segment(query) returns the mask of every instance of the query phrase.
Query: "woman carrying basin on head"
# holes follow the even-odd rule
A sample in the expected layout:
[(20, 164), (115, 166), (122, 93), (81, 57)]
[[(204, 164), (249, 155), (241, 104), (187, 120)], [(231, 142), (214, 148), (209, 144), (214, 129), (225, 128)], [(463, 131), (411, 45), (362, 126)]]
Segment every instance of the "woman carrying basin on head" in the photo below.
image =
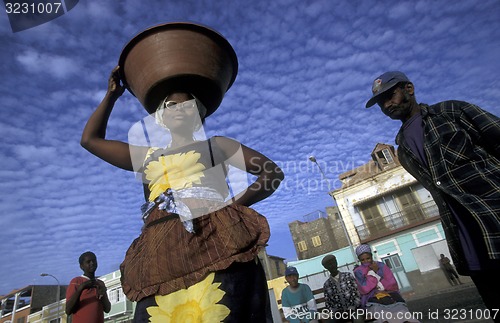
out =
[[(124, 93), (124, 87), (120, 83), (120, 68), (116, 67), (112, 72), (109, 80), (107, 93), (95, 112), (91, 115), (83, 132), (81, 143), (91, 153), (122, 169), (138, 172), (142, 177), (146, 202), (142, 208), (144, 224), (142, 232), (129, 248), (121, 266), (123, 291), (131, 301), (137, 301), (134, 322), (183, 322), (188, 321), (219, 322), (266, 322), (270, 317), (268, 293), (265, 275), (257, 257), (258, 250), (265, 245), (269, 238), (269, 228), (265, 218), (248, 206), (267, 198), (275, 191), (283, 178), (283, 174), (277, 165), (260, 153), (226, 137), (215, 137), (199, 140), (194, 135), (202, 126), (206, 116), (215, 110), (208, 111), (200, 97), (185, 84), (177, 88), (170, 83), (169, 89), (154, 111), (150, 111), (158, 124), (168, 130), (169, 143), (164, 147), (138, 146), (105, 138), (109, 116), (117, 99)], [(256, 180), (240, 193), (230, 196), (226, 180), (230, 166), (254, 175)]]

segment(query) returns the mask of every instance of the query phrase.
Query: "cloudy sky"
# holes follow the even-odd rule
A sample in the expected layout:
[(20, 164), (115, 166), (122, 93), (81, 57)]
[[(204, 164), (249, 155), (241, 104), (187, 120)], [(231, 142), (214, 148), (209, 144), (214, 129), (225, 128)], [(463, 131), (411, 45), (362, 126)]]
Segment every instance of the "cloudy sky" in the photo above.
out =
[[(315, 155), (334, 187), (338, 187), (338, 174), (369, 161), (371, 149), (379, 142), (393, 143), (400, 123), (385, 118), (377, 107), (365, 109), (373, 79), (386, 70), (402, 70), (414, 82), (418, 102), (433, 103), (448, 99), (466, 100), (500, 116), (500, 0), (441, 1), (275, 0), (241, 0), (101, 1), (91, 0), (80, 2), (63, 16), (39, 26), (13, 34), (6, 14), (0, 13), (0, 166), (0, 295), (30, 284), (53, 284), (53, 278), (38, 276), (42, 271), (54, 275), (64, 284), (81, 273), (76, 259), (84, 251), (93, 250), (99, 258), (98, 275), (117, 270), (130, 243), (139, 235), (141, 224), (139, 208), (143, 200), (141, 188), (133, 174), (108, 165), (80, 147), (79, 142), (84, 124), (105, 93), (108, 75), (117, 62), (123, 46), (137, 33), (151, 26), (172, 21), (188, 21), (210, 26), (225, 36), (233, 46), (239, 58), (239, 75), (220, 107), (206, 122), (206, 134), (231, 137), (263, 153), (281, 165), (287, 177), (275, 195), (253, 206), (268, 218), (272, 233), (267, 253), (293, 260), (297, 258), (287, 224), (333, 204), (317, 168), (307, 160), (309, 155)], [(119, 100), (111, 116), (107, 137), (126, 141), (129, 128), (147, 114), (138, 102), (128, 91)]]

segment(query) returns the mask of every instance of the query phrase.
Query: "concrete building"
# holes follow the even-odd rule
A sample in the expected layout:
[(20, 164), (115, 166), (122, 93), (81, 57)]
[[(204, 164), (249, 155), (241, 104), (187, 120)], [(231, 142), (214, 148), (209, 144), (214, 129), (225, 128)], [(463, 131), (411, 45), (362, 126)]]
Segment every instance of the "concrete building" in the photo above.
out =
[(43, 306), (41, 310), (33, 313), (28, 316), (28, 320), (25, 322), (32, 323), (65, 323), (70, 321), (65, 313), (66, 299), (64, 299), (57, 302), (51, 303), (47, 305)]
[[(58, 290), (60, 287), (60, 300), (64, 299), (67, 285), (30, 285), (20, 289), (11, 291), (8, 295), (0, 296), (1, 309), (0, 314), (0, 323), (8, 322), (23, 323), (29, 322), (27, 317), (36, 312), (40, 312), (46, 306), (53, 303), (57, 305), (56, 299), (58, 294)], [(64, 321), (58, 319), (64, 311), (64, 307), (60, 308), (57, 308), (50, 313), (46, 312), (45, 315), (51, 318), (51, 321), (47, 320), (45, 322), (55, 323)]]
[(313, 212), (304, 216), (304, 221), (292, 221), (289, 226), (298, 259), (301, 260), (310, 258), (324, 254), (330, 251), (339, 249), (348, 245), (348, 242), (340, 221), (340, 216), (337, 207), (328, 207), (326, 213), (319, 211)]
[(136, 303), (128, 300), (124, 295), (120, 280), (121, 274), (119, 270), (113, 272), (99, 277), (99, 279), (103, 280), (107, 288), (108, 299), (109, 299), (111, 304), (111, 308), (110, 312), (104, 314), (105, 322), (126, 323), (132, 323), (133, 315)]
[(286, 267), (285, 258), (274, 256), (267, 254), (265, 247), (259, 252), (258, 256), (264, 269), (266, 276), (266, 280), (271, 280), (284, 275)]
[(332, 192), (350, 236), (357, 244), (370, 242), (383, 237), (439, 220), (439, 215), (437, 207), (431, 197), (430, 193), (402, 168), (392, 146), (378, 143), (372, 154), (372, 161), (339, 176), (343, 187)]

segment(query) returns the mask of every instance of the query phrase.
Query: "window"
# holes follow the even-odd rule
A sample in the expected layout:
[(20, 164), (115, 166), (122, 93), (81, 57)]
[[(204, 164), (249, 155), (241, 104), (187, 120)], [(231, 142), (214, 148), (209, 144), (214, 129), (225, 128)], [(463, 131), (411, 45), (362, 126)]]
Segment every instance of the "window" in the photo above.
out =
[(399, 204), (400, 209), (403, 217), (405, 217), (409, 223), (410, 222), (419, 221), (424, 219), (424, 215), (422, 211), (419, 203), (410, 187), (406, 187), (400, 190), (399, 190), (393, 194)]
[(318, 247), (322, 245), (320, 236), (315, 236), (313, 237), (312, 238), (312, 243), (314, 247)]
[(55, 318), (57, 319), (53, 319), (48, 322), (50, 323), (60, 323), (61, 322), (60, 318)]
[(391, 152), (390, 153), (389, 149), (384, 149), (383, 148), (382, 153), (384, 157), (387, 162), (388, 163), (392, 163), (394, 162)]
[(369, 233), (373, 234), (377, 234), (386, 230), (386, 227), (384, 219), (378, 207), (376, 199), (373, 201), (369, 201), (362, 204), (358, 206), (358, 211), (362, 215), (364, 224)]
[(380, 150), (375, 153), (377, 162), (382, 166), (388, 165), (394, 163), (394, 160), (393, 155), (389, 149), (385, 148), (381, 150)]
[(26, 317), (21, 317), (17, 319), (16, 322), (19, 323), (25, 323), (26, 321)]
[(15, 298), (15, 296), (11, 296), (10, 298), (2, 301), (2, 313), (1, 311), (2, 316), (11, 313), (13, 310)]
[(386, 211), (384, 217), (387, 227), (392, 230), (402, 227), (407, 224), (404, 219), (392, 194), (391, 196), (383, 196), (381, 202), (380, 200), (379, 207)]
[(280, 270), (280, 263), (278, 261), (274, 261), (275, 269), (278, 276), (281, 276), (282, 274)]
[(110, 301), (111, 304), (115, 304), (119, 302), (124, 300), (124, 296), (123, 291), (121, 287), (117, 288), (111, 289), (108, 291), (108, 297)]
[(299, 241), (301, 242), (297, 242), (299, 243), (297, 244), (299, 252), (302, 252), (307, 250), (307, 246), (305, 242), (306, 241)]
[(431, 243), (443, 240), (443, 238), (439, 230), (436, 226), (432, 226), (434, 227), (424, 229), (416, 232), (412, 233), (413, 238), (415, 242), (418, 247), (430, 244)]

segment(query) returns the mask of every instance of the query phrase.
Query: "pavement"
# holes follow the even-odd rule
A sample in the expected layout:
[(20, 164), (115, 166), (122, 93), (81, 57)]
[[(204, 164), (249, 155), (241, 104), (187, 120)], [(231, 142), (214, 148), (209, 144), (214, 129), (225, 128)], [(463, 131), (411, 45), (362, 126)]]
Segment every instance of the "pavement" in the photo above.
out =
[(438, 290), (430, 291), (427, 293), (412, 294), (411, 292), (402, 295), (407, 301), (408, 307), (411, 312), (421, 314), (421, 322), (426, 323), (490, 323), (494, 320), (484, 318), (491, 315), (485, 306), (475, 286), (471, 281), (460, 285), (452, 286)]
[(418, 293), (410, 292), (404, 293), (402, 294), (404, 299), (408, 301), (422, 299), (422, 298), (426, 298), (437, 295), (444, 294), (452, 292), (458, 292), (467, 290), (472, 288), (475, 289), (475, 286), (473, 282), (469, 282), (458, 285), (450, 286), (449, 287), (438, 290), (431, 290), (425, 293)]

